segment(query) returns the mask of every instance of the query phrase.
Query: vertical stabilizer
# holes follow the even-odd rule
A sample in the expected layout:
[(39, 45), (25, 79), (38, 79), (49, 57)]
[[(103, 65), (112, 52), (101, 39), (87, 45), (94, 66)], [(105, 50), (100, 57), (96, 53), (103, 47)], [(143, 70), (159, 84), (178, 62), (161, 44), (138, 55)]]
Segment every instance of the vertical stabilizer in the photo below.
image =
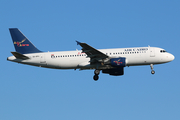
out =
[(9, 29), (13, 42), (14, 46), (16, 50), (16, 52), (23, 54), (33, 53), (37, 53), (42, 52), (36, 48), (28, 39), (29, 38), (27, 38), (21, 33), (19, 29), (15, 28), (11, 28)]

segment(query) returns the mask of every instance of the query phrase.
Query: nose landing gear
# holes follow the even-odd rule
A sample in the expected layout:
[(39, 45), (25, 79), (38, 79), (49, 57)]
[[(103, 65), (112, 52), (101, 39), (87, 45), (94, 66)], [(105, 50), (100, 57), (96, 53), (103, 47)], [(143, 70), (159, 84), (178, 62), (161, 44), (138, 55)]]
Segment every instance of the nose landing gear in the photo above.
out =
[(150, 64), (151, 70), (151, 74), (155, 74), (155, 71), (153, 69), (153, 64)]
[(96, 82), (99, 78), (98, 74), (99, 75), (100, 74), (100, 70), (97, 70), (97, 68), (94, 72), (94, 73), (95, 74), (93, 78)]

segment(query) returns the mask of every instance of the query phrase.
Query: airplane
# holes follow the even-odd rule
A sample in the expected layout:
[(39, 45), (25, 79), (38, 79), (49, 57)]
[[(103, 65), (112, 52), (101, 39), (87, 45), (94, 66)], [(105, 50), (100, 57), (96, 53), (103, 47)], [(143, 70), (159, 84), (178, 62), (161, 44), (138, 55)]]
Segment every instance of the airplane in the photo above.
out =
[(9, 29), (16, 52), (10, 52), (14, 55), (9, 57), (6, 60), (19, 63), (24, 64), (40, 67), (56, 69), (78, 69), (83, 70), (94, 69), (94, 74), (93, 78), (96, 82), (99, 78), (99, 76), (100, 72), (114, 76), (119, 76), (124, 75), (124, 67), (128, 66), (150, 65), (152, 74), (155, 74), (155, 71), (153, 69), (153, 65), (165, 63), (169, 62), (174, 60), (174, 56), (163, 49), (161, 48), (147, 46), (149, 47), (139, 47), (127, 48), (105, 49), (96, 49), (85, 43), (84, 43), (77, 41), (76, 41), (78, 46), (79, 44), (82, 48), (81, 50), (71, 51), (46, 52), (41, 51), (34, 46), (28, 39), (28, 38), (23, 35), (19, 29), (15, 28), (9, 28)]

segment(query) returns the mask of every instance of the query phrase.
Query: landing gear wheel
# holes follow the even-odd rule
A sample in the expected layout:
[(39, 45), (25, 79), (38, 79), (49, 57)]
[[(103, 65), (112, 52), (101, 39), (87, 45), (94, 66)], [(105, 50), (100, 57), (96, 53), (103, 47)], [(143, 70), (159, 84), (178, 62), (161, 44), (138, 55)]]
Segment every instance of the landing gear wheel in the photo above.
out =
[(100, 74), (100, 70), (95, 70), (94, 73), (95, 75), (99, 75)]
[(94, 73), (95, 74), (93, 78), (96, 82), (99, 78), (98, 74), (99, 75), (100, 74), (100, 70), (96, 69), (94, 72)]
[(152, 69), (151, 74), (155, 74), (155, 71), (153, 70)]
[(151, 74), (155, 74), (155, 71), (153, 69), (153, 64), (150, 64), (151, 70)]
[(100, 78), (99, 77), (98, 75), (94, 75), (93, 79), (96, 81)]

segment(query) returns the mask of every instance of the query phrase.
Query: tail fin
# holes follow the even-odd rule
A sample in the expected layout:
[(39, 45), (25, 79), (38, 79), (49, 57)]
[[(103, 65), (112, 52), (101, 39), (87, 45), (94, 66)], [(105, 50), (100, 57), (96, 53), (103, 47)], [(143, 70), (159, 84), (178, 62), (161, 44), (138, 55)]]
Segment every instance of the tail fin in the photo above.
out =
[(11, 28), (9, 29), (13, 42), (14, 46), (17, 52), (22, 54), (35, 53), (42, 52), (36, 48), (28, 39), (29, 38), (27, 38), (21, 33), (19, 29), (15, 28)]

